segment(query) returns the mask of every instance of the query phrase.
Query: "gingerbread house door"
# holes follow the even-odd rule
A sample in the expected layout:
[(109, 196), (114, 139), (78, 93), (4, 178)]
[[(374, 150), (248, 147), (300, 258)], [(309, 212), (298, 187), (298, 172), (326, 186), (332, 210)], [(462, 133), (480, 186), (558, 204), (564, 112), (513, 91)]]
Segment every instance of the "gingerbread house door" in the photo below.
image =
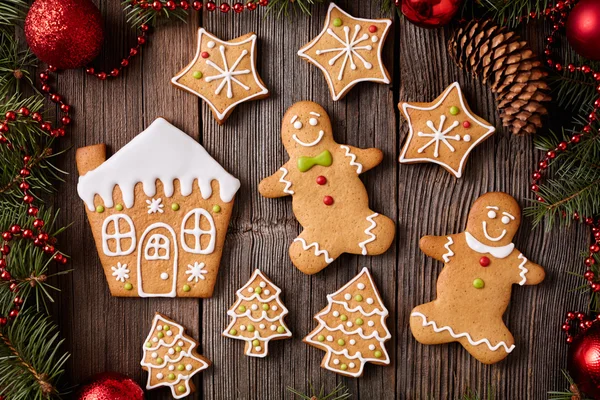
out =
[(140, 297), (176, 297), (178, 249), (175, 232), (169, 225), (162, 223), (154, 223), (145, 230), (140, 239), (138, 246), (138, 292)]

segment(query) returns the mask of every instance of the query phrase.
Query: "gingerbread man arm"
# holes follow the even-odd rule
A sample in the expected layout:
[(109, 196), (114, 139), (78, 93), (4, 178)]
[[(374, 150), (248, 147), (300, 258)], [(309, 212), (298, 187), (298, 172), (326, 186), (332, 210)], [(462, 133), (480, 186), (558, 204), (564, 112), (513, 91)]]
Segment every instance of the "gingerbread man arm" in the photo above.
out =
[(356, 172), (359, 174), (363, 173), (375, 167), (381, 163), (383, 159), (383, 152), (376, 148), (362, 149), (347, 145), (341, 145), (340, 147), (345, 151), (345, 155), (350, 165), (356, 168)]
[(519, 252), (518, 261), (518, 276), (515, 276), (516, 280), (519, 285), (536, 285), (540, 283), (544, 280), (545, 276), (545, 271), (543, 267), (528, 260), (523, 254)]
[(272, 175), (262, 180), (259, 185), (259, 191), (261, 195), (267, 198), (278, 198), (294, 194), (293, 185), (289, 175), (290, 171), (289, 162), (282, 166), (279, 170)]
[(419, 246), (421, 250), (427, 255), (439, 261), (442, 261), (448, 263), (455, 254), (453, 250), (453, 246), (456, 242), (456, 235), (449, 235), (445, 236), (425, 236), (420, 239)]

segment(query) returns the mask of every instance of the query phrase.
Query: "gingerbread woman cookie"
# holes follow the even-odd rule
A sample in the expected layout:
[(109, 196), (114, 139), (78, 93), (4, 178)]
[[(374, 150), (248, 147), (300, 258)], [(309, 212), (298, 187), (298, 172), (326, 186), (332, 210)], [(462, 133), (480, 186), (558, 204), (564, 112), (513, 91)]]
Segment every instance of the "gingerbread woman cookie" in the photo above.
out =
[(520, 208), (515, 199), (507, 194), (499, 192), (485, 193), (475, 201), (469, 214), (466, 232), (445, 236), (424, 236), (420, 242), (420, 248), (426, 254), (445, 263), (437, 283), (437, 299), (413, 309), (410, 319), (411, 330), (415, 338), (423, 344), (437, 344), (458, 342), (473, 356), (483, 363), (490, 364), (503, 360), (514, 348), (514, 338), (504, 323), (502, 317), (509, 303), (513, 284), (526, 285), (535, 285), (544, 280), (545, 273), (542, 267), (530, 261), (511, 242), (521, 222)]
[(293, 211), (304, 230), (293, 242), (289, 250), (290, 257), (294, 265), (307, 275), (317, 273), (331, 263), (343, 253), (370, 255), (382, 254), (391, 246), (395, 233), (395, 226), (392, 220), (371, 210), (368, 204), (368, 195), (359, 175), (375, 167), (382, 161), (383, 155), (379, 149), (362, 149), (336, 143), (333, 137), (331, 123), (325, 110), (318, 104), (304, 101), (294, 104), (285, 114), (282, 124), (282, 141), (290, 158), (277, 172), (260, 183), (259, 190), (264, 197), (274, 198), (292, 195)]

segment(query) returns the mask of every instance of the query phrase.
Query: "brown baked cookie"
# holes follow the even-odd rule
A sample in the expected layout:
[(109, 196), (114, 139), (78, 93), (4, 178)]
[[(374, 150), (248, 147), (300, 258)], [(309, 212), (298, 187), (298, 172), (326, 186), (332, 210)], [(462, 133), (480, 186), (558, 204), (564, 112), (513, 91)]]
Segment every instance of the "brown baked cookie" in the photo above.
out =
[(499, 192), (485, 193), (475, 201), (469, 214), (466, 232), (445, 236), (424, 236), (420, 242), (420, 248), (426, 254), (445, 263), (437, 283), (437, 299), (414, 308), (411, 314), (410, 325), (414, 337), (423, 344), (435, 344), (458, 342), (473, 356), (483, 363), (490, 364), (503, 360), (515, 348), (513, 336), (504, 323), (502, 317), (509, 303), (513, 284), (526, 285), (537, 285), (544, 279), (545, 273), (542, 267), (528, 260), (513, 244), (512, 240), (521, 222), (520, 208), (515, 199), (507, 194)]
[(289, 252), (293, 264), (306, 274), (314, 274), (323, 269), (343, 253), (370, 255), (383, 254), (390, 246), (395, 236), (395, 226), (392, 220), (371, 210), (368, 203), (368, 195), (359, 175), (375, 167), (382, 161), (383, 155), (379, 149), (362, 149), (336, 143), (333, 136), (330, 120), (325, 110), (316, 103), (306, 101), (295, 104), (285, 113), (282, 124), (282, 141), (290, 158), (277, 172), (260, 183), (259, 190), (264, 197), (274, 198), (292, 195), (293, 211), (304, 230), (294, 241), (290, 247)]
[(132, 297), (211, 297), (213, 292), (235, 195), (241, 183), (221, 167), (200, 144), (162, 118), (158, 118), (145, 130), (107, 160), (105, 145), (97, 145), (78, 149), (76, 156), (79, 173), (78, 194), (85, 203), (87, 215), (112, 296)]
[(357, 83), (365, 81), (390, 84), (390, 77), (382, 60), (382, 50), (392, 21), (388, 19), (366, 19), (353, 17), (332, 2), (329, 7), (324, 27), (318, 36), (298, 51), (298, 55), (321, 69), (328, 83), (332, 97), (334, 101), (342, 99)]
[(198, 42), (196, 54), (192, 62), (171, 79), (173, 85), (190, 92), (201, 98), (209, 105), (218, 124), (222, 125), (236, 106), (245, 101), (261, 99), (268, 97), (269, 93), (258, 73), (256, 67), (257, 50), (256, 45), (257, 36), (252, 32), (230, 41), (223, 41), (201, 27), (198, 32)]
[(399, 107), (409, 126), (409, 133), (399, 159), (401, 163), (416, 163), (431, 162), (440, 165), (458, 178), (462, 176), (465, 164), (470, 153), (475, 147), (494, 133), (495, 129), (490, 123), (472, 113), (463, 95), (459, 83), (453, 83), (436, 99), (430, 103), (400, 103)]

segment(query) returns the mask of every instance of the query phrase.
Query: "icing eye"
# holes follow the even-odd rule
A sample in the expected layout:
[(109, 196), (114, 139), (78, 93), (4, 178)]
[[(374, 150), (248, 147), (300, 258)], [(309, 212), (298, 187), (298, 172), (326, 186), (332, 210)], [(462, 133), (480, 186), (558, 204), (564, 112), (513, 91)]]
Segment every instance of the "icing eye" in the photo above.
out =
[(511, 221), (511, 219), (507, 216), (503, 216), (501, 220), (503, 224), (509, 224)]
[(309, 123), (312, 126), (316, 126), (318, 124), (318, 120), (315, 118), (310, 118)]
[(496, 217), (497, 215), (495, 211), (491, 210), (489, 210), (487, 216), (491, 219), (497, 218)]
[(293, 125), (295, 129), (302, 129), (303, 125), (301, 121), (297, 120), (298, 121), (295, 121)]

